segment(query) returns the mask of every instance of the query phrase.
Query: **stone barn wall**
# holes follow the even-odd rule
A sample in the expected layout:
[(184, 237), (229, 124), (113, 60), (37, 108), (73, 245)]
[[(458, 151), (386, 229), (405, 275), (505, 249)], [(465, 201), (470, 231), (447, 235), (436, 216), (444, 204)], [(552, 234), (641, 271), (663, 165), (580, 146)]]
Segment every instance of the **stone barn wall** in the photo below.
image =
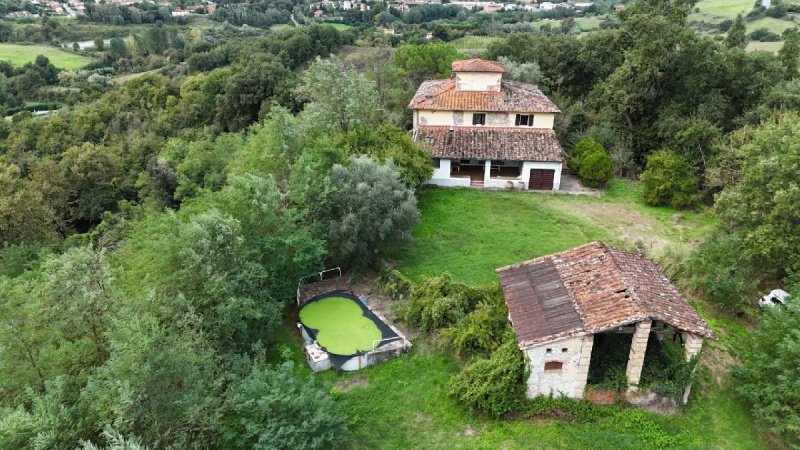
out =
[(593, 335), (587, 335), (555, 341), (530, 348), (525, 350), (530, 366), (530, 373), (527, 385), (527, 397), (532, 398), (542, 395), (563, 395), (574, 398), (582, 398), (587, 380), (593, 342)]

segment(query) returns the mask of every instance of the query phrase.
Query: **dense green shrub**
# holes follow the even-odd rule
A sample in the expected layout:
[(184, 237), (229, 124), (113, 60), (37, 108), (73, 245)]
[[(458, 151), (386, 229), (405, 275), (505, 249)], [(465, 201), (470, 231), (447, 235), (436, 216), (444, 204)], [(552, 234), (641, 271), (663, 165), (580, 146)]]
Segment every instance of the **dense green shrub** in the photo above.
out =
[(429, 331), (438, 330), (456, 324), (476, 307), (477, 303), (487, 298), (487, 291), (483, 289), (472, 288), (461, 284), (453, 283), (449, 274), (446, 273), (437, 277), (428, 278), (414, 288), (409, 303), (405, 312), (405, 321), (419, 328), (423, 331)]
[(413, 282), (407, 277), (397, 270), (393, 270), (383, 269), (380, 274), (380, 278), (384, 292), (395, 300), (401, 300), (406, 298), (413, 292), (414, 286)]
[(414, 192), (404, 185), (396, 168), (391, 162), (381, 164), (367, 157), (351, 158), (348, 166), (334, 165), (331, 172), (331, 180), (335, 191), (331, 195), (331, 210), (333, 214), (330, 224), (328, 239), (330, 254), (334, 262), (343, 266), (365, 268), (377, 263), (383, 251), (411, 239), (411, 230), (419, 223), (420, 214)]
[(640, 177), (643, 183), (643, 199), (645, 203), (655, 206), (668, 206), (679, 209), (691, 208), (698, 203), (698, 182), (688, 163), (683, 157), (672, 151), (666, 150), (660, 150), (648, 156), (645, 170)]
[(719, 304), (739, 308), (745, 307), (754, 297), (758, 279), (751, 262), (751, 252), (744, 244), (739, 234), (717, 230), (699, 246), (697, 250), (688, 258), (688, 273), (692, 287), (704, 293), (706, 297)]
[(605, 184), (613, 177), (613, 162), (605, 150), (601, 149), (593, 150), (583, 154), (581, 158), (580, 167), (578, 173), (585, 185), (592, 187), (597, 187)]
[(473, 355), (488, 355), (502, 344), (504, 335), (509, 330), (508, 311), (502, 293), (498, 287), (490, 294), (486, 300), (482, 300), (475, 308), (456, 324), (445, 330), (444, 336), (456, 354), (460, 356)]
[[(798, 384), (800, 377), (800, 309), (795, 305), (791, 305), (786, 308), (774, 308), (764, 314), (758, 326), (744, 344), (740, 366), (732, 371), (737, 393), (752, 405), (752, 414), (767, 426), (770, 431), (783, 437), (791, 448), (800, 448), (800, 388)], [(797, 289), (791, 290), (795, 296), (800, 295)]]
[(222, 424), (221, 434), (230, 448), (253, 448), (257, 449), (280, 448), (324, 449), (333, 447), (344, 442), (346, 438), (346, 418), (329, 394), (316, 385), (313, 378), (301, 378), (295, 375), (292, 361), (287, 361), (278, 366), (267, 366), (261, 362), (255, 362), (248, 374), (232, 383), (226, 398), (226, 419)]
[(507, 414), (515, 410), (520, 406), (525, 394), (526, 367), (524, 355), (519, 349), (514, 333), (508, 333), (504, 344), (488, 358), (478, 359), (468, 365), (458, 374), (453, 377), (449, 392), (461, 404), (474, 411), (496, 418)]
[(589, 138), (584, 138), (577, 144), (568, 159), (568, 166), (575, 171), (579, 173), (584, 154), (596, 151), (605, 151), (604, 147), (600, 143), (593, 139)]

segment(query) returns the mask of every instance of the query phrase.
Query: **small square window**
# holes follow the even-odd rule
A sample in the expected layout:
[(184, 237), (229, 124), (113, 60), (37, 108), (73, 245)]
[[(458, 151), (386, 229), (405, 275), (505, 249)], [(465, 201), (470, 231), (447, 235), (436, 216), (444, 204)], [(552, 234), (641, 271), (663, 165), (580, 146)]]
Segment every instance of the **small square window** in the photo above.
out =
[(485, 125), (486, 121), (486, 114), (484, 113), (473, 113), (473, 117), (472, 122), (473, 125)]
[(568, 348), (563, 348), (561, 349), (562, 353), (566, 353), (568, 352)]
[(432, 160), (432, 164), (434, 168), (440, 168), (440, 159), (438, 158), (433, 158)]
[(548, 354), (552, 353), (552, 349), (551, 348), (547, 348), (546, 351), (547, 355)]
[(517, 114), (516, 116), (515, 125), (518, 126), (527, 126), (531, 127), (533, 126), (533, 122), (534, 116), (532, 115)]

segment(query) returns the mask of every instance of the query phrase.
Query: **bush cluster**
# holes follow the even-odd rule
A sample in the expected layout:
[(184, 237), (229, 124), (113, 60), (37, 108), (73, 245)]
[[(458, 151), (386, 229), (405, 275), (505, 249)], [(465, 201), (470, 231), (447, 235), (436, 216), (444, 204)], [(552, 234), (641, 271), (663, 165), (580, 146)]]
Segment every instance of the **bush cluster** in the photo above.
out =
[(578, 173), (585, 185), (592, 187), (597, 187), (605, 184), (613, 177), (613, 162), (603, 146), (595, 140), (589, 139), (583, 139), (576, 145), (572, 156), (569, 161), (569, 166)]
[(474, 288), (453, 282), (449, 274), (445, 273), (440, 276), (427, 279), (415, 287), (411, 295), (405, 314), (405, 321), (425, 332), (440, 330), (457, 323), (476, 307), (478, 303), (487, 298), (487, 290)]
[(687, 209), (696, 206), (699, 200), (698, 193), (698, 180), (685, 158), (670, 150), (660, 150), (651, 154), (647, 159), (646, 167), (640, 178), (643, 183), (643, 199), (646, 204), (657, 206), (668, 206), (678, 209)]
[(453, 377), (449, 393), (456, 398), (458, 402), (472, 410), (495, 418), (503, 416), (517, 409), (520, 405), (524, 398), (527, 375), (527, 367), (523, 353), (519, 350), (516, 339), (512, 333), (507, 333), (505, 343), (488, 358), (478, 358), (464, 368), (461, 372)]

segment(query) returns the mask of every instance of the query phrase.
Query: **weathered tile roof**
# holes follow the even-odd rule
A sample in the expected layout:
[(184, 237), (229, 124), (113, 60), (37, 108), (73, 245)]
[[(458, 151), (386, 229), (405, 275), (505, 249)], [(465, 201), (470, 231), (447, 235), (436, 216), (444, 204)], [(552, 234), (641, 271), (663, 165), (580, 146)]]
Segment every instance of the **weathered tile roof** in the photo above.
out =
[(480, 126), (460, 127), (438, 126), (419, 126), (414, 136), (414, 141), (431, 150), (434, 158), (533, 161), (563, 162), (565, 154), (557, 139), (554, 131), (550, 129), (519, 127), (500, 127)]
[(486, 72), (502, 73), (507, 72), (498, 62), (486, 60), (475, 58), (477, 59), (473, 59), (453, 61), (451, 67), (453, 72)]
[(546, 342), (586, 333), (594, 334), (648, 319), (660, 321), (681, 330), (708, 337), (715, 337), (705, 322), (652, 260), (642, 255), (615, 248), (600, 242), (593, 242), (574, 249), (497, 269), (512, 323), (521, 348), (525, 348)]
[(464, 111), (499, 112), (542, 113), (559, 113), (560, 111), (552, 101), (540, 91), (536, 85), (522, 82), (503, 80), (499, 91), (469, 91), (456, 89), (456, 81), (452, 79), (430, 80), (423, 82), (408, 105), (408, 109), (431, 110)]

